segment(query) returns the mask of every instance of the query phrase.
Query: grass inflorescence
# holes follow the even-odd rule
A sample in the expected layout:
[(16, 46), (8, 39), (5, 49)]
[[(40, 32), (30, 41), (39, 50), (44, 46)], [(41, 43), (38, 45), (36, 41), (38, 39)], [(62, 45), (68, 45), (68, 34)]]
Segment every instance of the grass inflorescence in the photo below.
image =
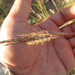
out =
[(0, 41), (1, 45), (3, 43), (5, 43), (5, 45), (13, 45), (17, 44), (24, 43), (28, 45), (36, 45), (40, 43), (42, 44), (47, 41), (51, 41), (50, 40), (58, 38), (60, 36), (69, 35), (74, 33), (70, 33), (58, 32), (49, 32), (44, 30), (36, 33), (33, 33), (35, 32), (28, 34), (23, 34), (17, 35), (20, 37), (16, 38), (13, 38), (9, 40), (6, 40)]

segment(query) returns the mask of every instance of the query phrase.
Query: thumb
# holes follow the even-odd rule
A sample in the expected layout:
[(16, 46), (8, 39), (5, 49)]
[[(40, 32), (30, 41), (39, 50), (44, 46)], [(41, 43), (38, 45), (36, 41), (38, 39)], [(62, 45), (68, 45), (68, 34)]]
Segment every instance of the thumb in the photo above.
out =
[(18, 18), (22, 19), (26, 19), (27, 21), (28, 18), (30, 9), (31, 3), (32, 0), (15, 0), (15, 1), (8, 15), (8, 16), (17, 18), (20, 19)]

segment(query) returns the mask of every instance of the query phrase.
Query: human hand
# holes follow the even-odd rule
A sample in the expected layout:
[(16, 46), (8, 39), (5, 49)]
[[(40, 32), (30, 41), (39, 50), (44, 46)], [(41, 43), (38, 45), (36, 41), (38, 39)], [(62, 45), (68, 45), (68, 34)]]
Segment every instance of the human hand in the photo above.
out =
[[(62, 36), (54, 40), (52, 40), (48, 42), (46, 42), (42, 45), (38, 44), (39, 45), (31, 45), (31, 46), (23, 44), (19, 44), (12, 46), (13, 45), (5, 46), (2, 43), (0, 46), (0, 58), (2, 63), (6, 66), (16, 75), (48, 75), (67, 75), (67, 73), (71, 71), (75, 66), (74, 49), (75, 45), (74, 40), (74, 35), (72, 35), (68, 37), (62, 37)], [(40, 23), (34, 26), (30, 26), (27, 21), (29, 14), (31, 2), (31, 0), (15, 0), (15, 2), (10, 12), (3, 23), (2, 27), (1, 28), (0, 40), (5, 40), (13, 38), (16, 38), (18, 34), (23, 34), (45, 30), (53, 32), (74, 32), (75, 30), (74, 23), (71, 25), (64, 28), (60, 30), (59, 31), (59, 26), (60, 26), (66, 22), (70, 20), (75, 18), (75, 6), (61, 10), (60, 12), (57, 12), (53, 15), (47, 18), (47, 19)]]

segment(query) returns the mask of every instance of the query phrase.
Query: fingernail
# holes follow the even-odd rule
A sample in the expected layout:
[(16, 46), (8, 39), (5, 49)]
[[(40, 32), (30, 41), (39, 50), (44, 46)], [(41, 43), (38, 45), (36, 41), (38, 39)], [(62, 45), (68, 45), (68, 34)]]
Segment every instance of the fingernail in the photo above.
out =
[(73, 5), (70, 10), (70, 11), (74, 16), (75, 14), (75, 5)]

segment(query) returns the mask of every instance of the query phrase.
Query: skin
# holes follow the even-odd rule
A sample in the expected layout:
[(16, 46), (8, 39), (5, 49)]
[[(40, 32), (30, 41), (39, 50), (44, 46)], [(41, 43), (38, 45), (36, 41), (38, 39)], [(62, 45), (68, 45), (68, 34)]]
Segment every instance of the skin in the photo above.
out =
[[(45, 42), (42, 46), (41, 44), (28, 46), (29, 45), (23, 44), (19, 44), (14, 46), (10, 45), (8, 46), (4, 46), (4, 44), (1, 44), (0, 47), (0, 58), (1, 62), (11, 70), (14, 74), (15, 75), (67, 75), (68, 72), (72, 72), (71, 71), (75, 66), (75, 36), (73, 35), (69, 35), (67, 36), (60, 36), (59, 38), (52, 40), (48, 42)], [(27, 20), (28, 20), (29, 13), (31, 4), (31, 0), (15, 0), (14, 4), (11, 10), (6, 18), (3, 23), (1, 29), (0, 38), (1, 42), (2, 40), (6, 40), (12, 38), (16, 38), (18, 34), (24, 34), (33, 32), (37, 32), (43, 30), (51, 31), (56, 32), (73, 32), (74, 34), (75, 30), (75, 23), (70, 24), (70, 25), (59, 30), (59, 26), (60, 26), (66, 22), (75, 18), (75, 6), (74, 6), (67, 8), (64, 9), (58, 12), (57, 12), (40, 23), (33, 26), (31, 26), (29, 25)]]

